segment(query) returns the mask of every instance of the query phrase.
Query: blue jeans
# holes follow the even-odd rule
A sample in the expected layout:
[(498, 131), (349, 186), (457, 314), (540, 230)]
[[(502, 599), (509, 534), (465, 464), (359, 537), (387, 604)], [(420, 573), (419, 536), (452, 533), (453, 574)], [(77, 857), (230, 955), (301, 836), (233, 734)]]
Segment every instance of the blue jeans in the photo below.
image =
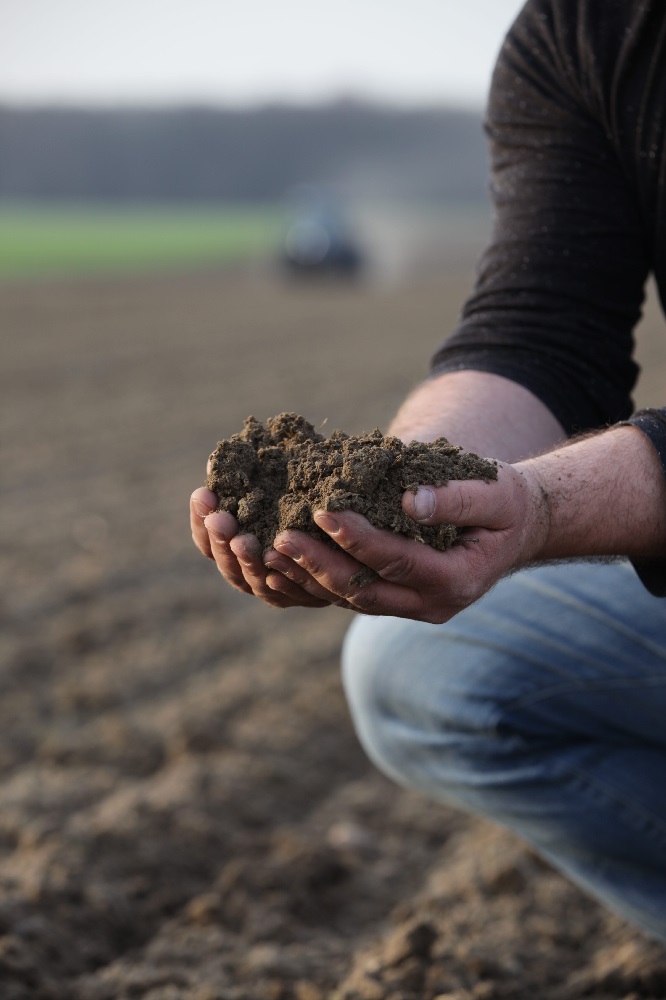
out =
[(666, 603), (645, 591), (628, 564), (574, 564), (529, 569), (499, 583), (488, 595), (444, 625), (431, 625), (395, 618), (357, 617), (347, 635), (343, 655), (344, 683), (359, 737), (373, 762), (397, 781), (496, 821), (515, 831), (580, 886), (655, 936), (666, 941)]

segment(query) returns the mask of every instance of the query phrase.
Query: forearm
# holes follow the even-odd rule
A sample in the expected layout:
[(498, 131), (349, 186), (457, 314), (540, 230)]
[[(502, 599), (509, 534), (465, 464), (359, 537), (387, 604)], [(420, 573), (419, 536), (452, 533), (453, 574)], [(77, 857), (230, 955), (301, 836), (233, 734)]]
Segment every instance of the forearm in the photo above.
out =
[(547, 407), (526, 388), (501, 376), (469, 370), (447, 373), (423, 383), (407, 398), (392, 422), (389, 432), (407, 441), (416, 440), (430, 441), (442, 436), (470, 451), (505, 461), (514, 462), (553, 447), (565, 439), (563, 429)]
[(534, 497), (534, 536), (537, 540), (534, 561), (610, 555), (623, 555), (632, 558), (658, 558), (666, 556), (666, 482), (657, 453), (645, 435), (635, 427), (619, 426), (517, 464), (515, 468), (526, 476)]
[(547, 407), (524, 387), (500, 376), (469, 370), (447, 373), (420, 385), (406, 400), (391, 425), (390, 432), (406, 440), (432, 440), (443, 435), (468, 450), (506, 462), (517, 463), (516, 468), (525, 475), (533, 495), (531, 533), (534, 541), (526, 547), (527, 561), (621, 555), (633, 558), (654, 558), (666, 556), (666, 482), (657, 453), (647, 437), (635, 427), (621, 426), (566, 444), (563, 429)]

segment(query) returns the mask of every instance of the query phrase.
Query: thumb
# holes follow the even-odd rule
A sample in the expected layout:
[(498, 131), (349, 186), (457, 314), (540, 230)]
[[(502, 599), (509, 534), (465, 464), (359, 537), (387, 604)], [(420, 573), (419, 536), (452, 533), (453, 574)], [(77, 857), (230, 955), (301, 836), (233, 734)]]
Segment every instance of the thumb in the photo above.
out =
[(407, 515), (419, 524), (430, 525), (450, 523), (460, 527), (484, 527), (496, 529), (508, 526), (511, 520), (508, 509), (510, 505), (505, 483), (501, 477), (499, 481), (486, 482), (479, 480), (455, 480), (442, 487), (420, 486), (416, 493), (407, 490), (403, 495), (402, 508)]

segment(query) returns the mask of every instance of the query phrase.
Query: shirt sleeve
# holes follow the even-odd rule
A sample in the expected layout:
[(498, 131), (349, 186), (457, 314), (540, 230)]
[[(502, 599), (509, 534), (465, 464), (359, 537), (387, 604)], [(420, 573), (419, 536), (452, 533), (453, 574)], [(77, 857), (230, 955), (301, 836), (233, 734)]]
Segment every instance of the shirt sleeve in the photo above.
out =
[[(647, 408), (637, 411), (629, 420), (620, 422), (620, 425), (633, 425), (643, 432), (651, 443), (658, 456), (665, 477), (666, 475), (666, 408)], [(646, 588), (654, 597), (666, 598), (666, 558), (636, 558), (631, 560), (638, 577)]]
[(432, 374), (468, 368), (500, 374), (525, 386), (547, 405), (569, 434), (624, 419), (632, 412), (631, 392), (639, 370), (633, 360), (633, 329), (640, 316), (645, 281), (650, 268), (649, 249), (635, 185), (618, 152), (618, 142), (599, 95), (603, 81), (594, 76), (600, 61), (593, 44), (577, 23), (580, 0), (530, 0), (523, 9), (505, 41), (495, 69), (486, 116), (486, 129), (490, 144), (491, 192), (495, 212), (491, 241), (480, 262), (476, 285), (462, 312), (459, 326), (432, 357)]

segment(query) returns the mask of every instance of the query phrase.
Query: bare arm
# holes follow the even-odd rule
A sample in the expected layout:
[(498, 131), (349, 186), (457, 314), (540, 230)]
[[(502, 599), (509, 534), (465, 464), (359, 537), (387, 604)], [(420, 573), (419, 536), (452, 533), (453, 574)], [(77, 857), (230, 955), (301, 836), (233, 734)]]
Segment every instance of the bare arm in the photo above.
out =
[(635, 427), (618, 426), (514, 466), (515, 470), (528, 478), (541, 518), (547, 529), (534, 556), (540, 560), (611, 555), (623, 555), (635, 558), (657, 558), (666, 555), (666, 482), (657, 452), (645, 435)]
[(390, 432), (408, 442), (412, 440), (431, 441), (441, 436), (483, 456), (513, 462), (549, 449), (566, 438), (562, 427), (546, 406), (528, 390), (517, 383), (498, 375), (475, 371), (447, 372), (419, 385), (404, 402), (391, 424)]

